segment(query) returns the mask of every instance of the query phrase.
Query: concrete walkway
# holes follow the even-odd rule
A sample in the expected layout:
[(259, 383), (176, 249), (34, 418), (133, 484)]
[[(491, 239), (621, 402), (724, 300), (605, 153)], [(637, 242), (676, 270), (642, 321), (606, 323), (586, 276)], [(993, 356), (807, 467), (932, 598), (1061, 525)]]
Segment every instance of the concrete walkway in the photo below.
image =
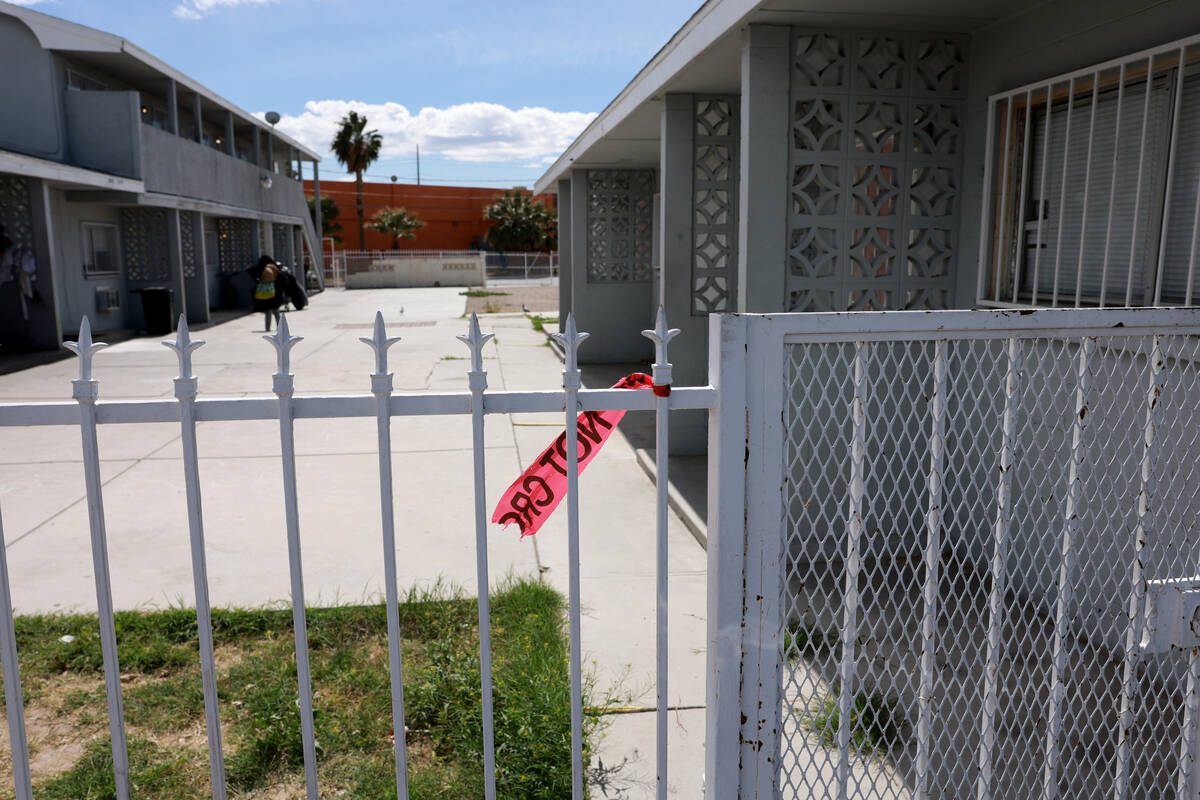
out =
[[(596, 679), (595, 700), (611, 691), (627, 706), (654, 704), (654, 491), (624, 438), (615, 435), (581, 479), (582, 648)], [(289, 315), (292, 332), (305, 338), (292, 352), (297, 394), (368, 393), (372, 354), (357, 338), (368, 335), (377, 308), (402, 341), (389, 352), (397, 391), (467, 390), (467, 348), (453, 337), (467, 329), (458, 288), (324, 292), (303, 312)], [(0, 429), (0, 503), (17, 612), (95, 610), (95, 600), (78, 430), (73, 428)], [(193, 603), (178, 425), (102, 426), (99, 439), (115, 604), (120, 609)], [(376, 440), (373, 419), (297, 421), (299, 504), (306, 593), (309, 605), (359, 602), (382, 597)], [(277, 423), (263, 422), (201, 423), (198, 439), (213, 605), (252, 606), (289, 599)], [(392, 423), (400, 588), (442, 581), (476, 592), (469, 417), (395, 418)], [(672, 713), (671, 796), (699, 798), (704, 714), (705, 554), (681, 522), (671, 515), (671, 703), (683, 709)], [(261, 339), (263, 317), (253, 314), (199, 332), (207, 344), (194, 355), (202, 396), (267, 395), (270, 390), (275, 350)], [(497, 335), (485, 361), (491, 389), (561, 388), (561, 363), (523, 316), (483, 317), (484, 329)], [(653, 797), (654, 714), (637, 712), (611, 717), (598, 757), (613, 774), (592, 790), (597, 797)], [(171, 397), (176, 357), (155, 339), (140, 338), (109, 347), (95, 358), (102, 399)], [(486, 440), (489, 510), (517, 474), (562, 430), (560, 414), (517, 414), (488, 417)], [(489, 554), (492, 577), (541, 574), (567, 594), (566, 513), (560, 510), (537, 536), (521, 541), (514, 530), (490, 529)], [(0, 377), (0, 402), (69, 398), (77, 362), (73, 358)]]

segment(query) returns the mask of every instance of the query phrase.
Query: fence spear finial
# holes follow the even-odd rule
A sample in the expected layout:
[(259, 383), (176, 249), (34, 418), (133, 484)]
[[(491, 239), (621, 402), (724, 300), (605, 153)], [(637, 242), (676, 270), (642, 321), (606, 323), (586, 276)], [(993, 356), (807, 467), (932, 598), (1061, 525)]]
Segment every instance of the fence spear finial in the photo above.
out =
[(482, 349), (487, 342), (494, 338), (494, 334), (484, 334), (481, 330), (476, 313), (472, 312), (469, 323), (468, 335), (456, 335), (458, 339), (468, 346), (471, 352), (471, 371), (477, 373), (483, 371), (482, 360)]
[(641, 334), (655, 343), (656, 359), (655, 368), (669, 368), (670, 364), (667, 353), (669, 341), (682, 332), (678, 329), (668, 328), (664, 306), (660, 304), (657, 311), (655, 328), (651, 330), (643, 330)]
[(303, 337), (293, 336), (290, 333), (286, 315), (281, 314), (275, 335), (264, 335), (263, 338), (272, 344), (277, 352), (277, 375), (290, 375), (290, 350), (297, 343), (303, 340)]
[(166, 340), (162, 341), (163, 345), (175, 351), (179, 362), (179, 379), (189, 379), (193, 377), (191, 356), (192, 352), (205, 344), (204, 340), (191, 340), (185, 314), (180, 314), (175, 341)]
[(401, 340), (401, 337), (387, 337), (384, 320), (381, 311), (377, 311), (373, 327), (373, 333), (371, 337), (360, 337), (360, 341), (364, 342), (373, 349), (376, 361), (376, 375), (387, 375), (387, 352), (388, 348)]
[(82, 320), (77, 342), (63, 342), (63, 346), (76, 354), (80, 360), (80, 370), (79, 381), (92, 381), (92, 360), (95, 352), (109, 345), (101, 342), (93, 342), (89, 318), (85, 315)]
[(552, 337), (563, 345), (565, 353), (565, 363), (564, 376), (568, 373), (578, 374), (577, 350), (580, 344), (591, 335), (585, 332), (578, 332), (572, 312), (568, 313), (564, 332), (552, 334)]

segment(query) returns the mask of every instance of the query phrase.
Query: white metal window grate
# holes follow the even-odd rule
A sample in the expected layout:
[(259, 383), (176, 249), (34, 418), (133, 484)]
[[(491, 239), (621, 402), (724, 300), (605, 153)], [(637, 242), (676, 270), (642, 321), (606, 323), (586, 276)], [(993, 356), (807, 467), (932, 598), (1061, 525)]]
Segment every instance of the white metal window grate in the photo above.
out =
[(1195, 797), (1199, 639), (1170, 615), (1165, 581), (1195, 606), (1200, 538), (1200, 467), (1200, 341), (1195, 332), (1136, 326), (1137, 318), (1096, 317), (1024, 319), (967, 311), (968, 329), (941, 318), (921, 330), (901, 330), (881, 317), (841, 328), (819, 321), (784, 338), (784, 400), (781, 707), (779, 779), (783, 796), (863, 798)]
[(978, 301), (985, 305), (1113, 306), (1192, 305), (1199, 301), (1196, 272), (1200, 201), (1200, 38), (1196, 36), (1015, 89), (990, 97), (979, 262)]

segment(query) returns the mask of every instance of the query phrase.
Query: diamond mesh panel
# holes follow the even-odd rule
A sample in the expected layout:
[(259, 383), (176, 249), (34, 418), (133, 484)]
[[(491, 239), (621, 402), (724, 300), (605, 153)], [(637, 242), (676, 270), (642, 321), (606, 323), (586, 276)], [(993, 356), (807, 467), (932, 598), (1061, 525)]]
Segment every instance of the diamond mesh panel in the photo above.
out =
[[(1185, 708), (1197, 706), (1188, 682), (1190, 657), (1200, 678), (1200, 657), (1180, 650), (1150, 656), (1126, 645), (1142, 638), (1142, 599), (1146, 580), (1192, 577), (1200, 557), (1200, 338), (1159, 337), (1164, 368), (1153, 371), (1154, 337), (976, 339), (787, 345), (786, 383), (784, 646), (781, 783), (783, 797), (909, 798), (1111, 798), (1127, 787), (1129, 797), (1193, 797), (1178, 787), (1192, 760), (1179, 758), (1192, 725), (1184, 723)], [(1151, 449), (1146, 453), (1149, 399), (1153, 394)], [(856, 509), (863, 520), (856, 542), (851, 518)], [(1139, 536), (1139, 501), (1146, 505)]]

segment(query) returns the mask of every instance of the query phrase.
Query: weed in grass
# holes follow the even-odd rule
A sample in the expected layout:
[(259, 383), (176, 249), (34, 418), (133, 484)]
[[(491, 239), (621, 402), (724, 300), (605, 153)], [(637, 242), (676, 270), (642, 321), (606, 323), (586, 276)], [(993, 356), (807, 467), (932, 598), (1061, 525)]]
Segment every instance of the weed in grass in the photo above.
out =
[[(898, 702), (895, 697), (876, 692), (858, 692), (853, 697), (849, 721), (851, 746), (862, 755), (881, 756), (897, 746), (906, 735), (907, 724), (897, 709)], [(801, 725), (819, 737), (820, 742), (826, 747), (832, 747), (836, 744), (841, 717), (838, 705), (838, 689), (834, 689), (824, 696), (813, 700), (801, 717)]]
[(493, 296), (509, 296), (508, 292), (489, 291), (484, 289), (472, 288), (458, 293), (462, 296), (465, 296), (471, 298)]
[(547, 324), (557, 325), (559, 321), (558, 317), (554, 317), (535, 314), (525, 314), (530, 321), (534, 330), (540, 332), (545, 332), (544, 326)]

